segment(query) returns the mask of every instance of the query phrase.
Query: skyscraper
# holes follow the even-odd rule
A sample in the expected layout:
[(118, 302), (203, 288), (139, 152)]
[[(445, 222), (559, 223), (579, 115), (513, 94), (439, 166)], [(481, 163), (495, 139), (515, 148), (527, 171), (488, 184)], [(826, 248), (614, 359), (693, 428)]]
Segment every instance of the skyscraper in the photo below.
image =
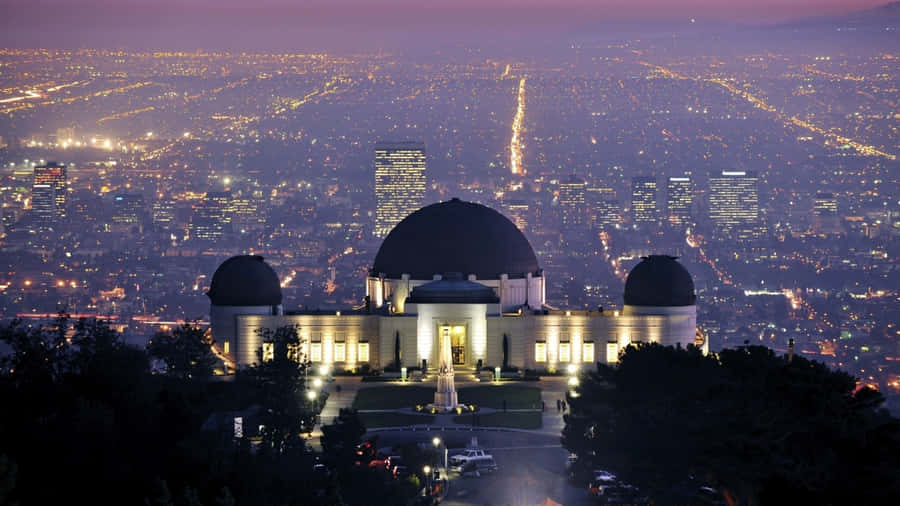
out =
[(134, 193), (133, 194), (125, 193), (123, 194), (118, 194), (113, 197), (113, 207), (112, 222), (119, 225), (133, 225), (141, 222), (144, 214), (144, 199), (142, 194)]
[(690, 177), (683, 176), (679, 177), (669, 177), (667, 181), (667, 219), (670, 225), (677, 226), (684, 226), (690, 223), (692, 203), (692, 193), (693, 189)]
[(231, 194), (227, 192), (208, 192), (205, 199), (195, 204), (191, 225), (192, 237), (203, 240), (216, 241), (232, 231), (231, 222), (232, 215), (231, 204)]
[(622, 224), (622, 210), (620, 201), (615, 199), (601, 199), (595, 203), (592, 209), (594, 223), (593, 224), (594, 228), (603, 229), (614, 228)]
[(659, 214), (657, 207), (657, 181), (655, 176), (640, 176), (632, 178), (632, 203), (631, 207), (633, 223), (637, 225), (654, 224), (658, 223)]
[(174, 200), (168, 199), (160, 199), (152, 204), (151, 212), (152, 222), (155, 228), (162, 231), (170, 230), (175, 226), (176, 212), (176, 204)]
[(565, 180), (560, 182), (558, 203), (560, 207), (563, 229), (570, 231), (583, 228), (585, 224), (585, 193), (586, 183), (581, 179), (573, 175)]
[(813, 228), (818, 233), (839, 233), (841, 230), (840, 221), (838, 213), (838, 205), (837, 200), (833, 193), (827, 192), (818, 192), (815, 196), (813, 209), (814, 221)]
[(511, 220), (517, 227), (520, 231), (524, 232), (528, 229), (529, 215), (529, 203), (525, 200), (511, 200), (506, 205), (506, 213)]
[(375, 147), (375, 179), (376, 213), (375, 236), (384, 237), (404, 218), (422, 206), (426, 189), (426, 157), (424, 144), (419, 142), (408, 142), (390, 143), (378, 142)]
[(762, 232), (759, 213), (758, 178), (754, 172), (738, 171), (723, 171), (712, 174), (709, 180), (709, 216), (715, 227), (716, 233), (723, 237), (739, 241), (746, 241), (758, 239)]
[(66, 218), (67, 180), (66, 165), (60, 165), (55, 162), (49, 162), (46, 166), (34, 166), (34, 175), (32, 197), (32, 209), (39, 227), (43, 229), (50, 228), (54, 223)]

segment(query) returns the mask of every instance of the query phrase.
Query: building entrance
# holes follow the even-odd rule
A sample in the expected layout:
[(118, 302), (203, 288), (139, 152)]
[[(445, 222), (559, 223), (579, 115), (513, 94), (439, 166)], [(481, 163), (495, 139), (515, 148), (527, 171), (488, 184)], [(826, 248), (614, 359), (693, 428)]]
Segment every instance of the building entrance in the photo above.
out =
[(465, 365), (466, 361), (466, 327), (462, 325), (447, 325), (441, 327), (441, 336), (449, 336), (453, 366)]

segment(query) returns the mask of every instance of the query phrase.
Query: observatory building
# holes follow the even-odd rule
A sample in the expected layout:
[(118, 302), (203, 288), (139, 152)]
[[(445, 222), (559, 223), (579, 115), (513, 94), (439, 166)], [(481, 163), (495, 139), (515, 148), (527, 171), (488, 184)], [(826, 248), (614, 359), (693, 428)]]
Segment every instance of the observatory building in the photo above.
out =
[(269, 344), (262, 342), (258, 329), (295, 325), (301, 338), (301, 354), (312, 362), (330, 365), (339, 369), (356, 370), (366, 364), (375, 369), (393, 365), (399, 355), (401, 366), (436, 368), (441, 337), (450, 339), (454, 370), (461, 370), (508, 365), (521, 368), (554, 370), (572, 365), (616, 362), (620, 350), (632, 342), (657, 342), (668, 345), (698, 345), (706, 352), (708, 345), (696, 329), (696, 299), (692, 277), (674, 257), (658, 255), (646, 256), (627, 276), (622, 311), (556, 310), (545, 305), (546, 278), (528, 241), (513, 223), (497, 211), (482, 205), (454, 199), (424, 207), (406, 217), (387, 235), (366, 278), (366, 302), (362, 309), (284, 313), (279, 278), (259, 256), (236, 256), (225, 261), (214, 274), (209, 292), (212, 336), (240, 368), (266, 358)]

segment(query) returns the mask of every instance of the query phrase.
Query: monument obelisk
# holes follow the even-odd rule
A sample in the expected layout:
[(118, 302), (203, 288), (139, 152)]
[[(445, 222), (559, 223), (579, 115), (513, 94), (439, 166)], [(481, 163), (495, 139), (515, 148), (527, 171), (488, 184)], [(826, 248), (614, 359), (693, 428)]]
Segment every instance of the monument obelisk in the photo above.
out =
[(442, 331), (439, 337), (439, 365), (437, 381), (437, 389), (435, 394), (434, 407), (441, 411), (450, 411), (455, 409), (458, 404), (457, 395), (454, 382), (454, 374), (449, 329), (445, 327)]

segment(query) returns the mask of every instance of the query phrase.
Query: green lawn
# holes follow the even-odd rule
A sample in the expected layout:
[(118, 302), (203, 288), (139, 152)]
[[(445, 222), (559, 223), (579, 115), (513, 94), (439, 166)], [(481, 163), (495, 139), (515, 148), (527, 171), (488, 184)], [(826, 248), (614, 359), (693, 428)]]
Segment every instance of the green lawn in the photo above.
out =
[[(479, 426), (504, 427), (526, 429), (540, 429), (542, 426), (542, 414), (539, 412), (495, 412), (483, 414), (476, 413)], [(467, 424), (472, 424), (473, 418), (472, 414), (454, 416), (454, 423)]]
[(423, 386), (403, 385), (395, 385), (391, 386), (381, 386), (359, 389), (352, 405), (353, 408), (361, 410), (384, 409), (413, 408), (416, 404), (427, 404), (433, 402), (434, 398), (435, 388)]
[(366, 428), (389, 427), (423, 424), (430, 424), (434, 422), (434, 416), (430, 415), (416, 415), (403, 413), (389, 412), (370, 412), (358, 414)]
[(498, 409), (503, 409), (503, 399), (507, 400), (507, 409), (518, 409), (541, 408), (541, 389), (531, 386), (509, 385), (478, 385), (480, 386), (466, 387), (458, 390), (458, 398), (461, 403)]

